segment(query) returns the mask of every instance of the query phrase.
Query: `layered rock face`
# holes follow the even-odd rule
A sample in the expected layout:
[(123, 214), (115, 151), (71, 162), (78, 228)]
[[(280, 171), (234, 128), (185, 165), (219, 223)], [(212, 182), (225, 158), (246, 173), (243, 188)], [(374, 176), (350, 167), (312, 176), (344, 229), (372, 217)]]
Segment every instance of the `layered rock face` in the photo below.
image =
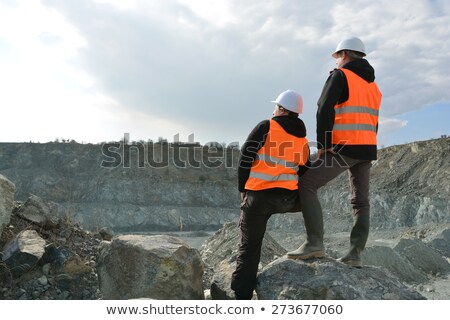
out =
[(239, 213), (239, 195), (236, 187), (239, 150), (206, 148), (198, 146), (174, 146), (166, 144), (148, 144), (142, 146), (102, 145), (67, 143), (30, 144), (0, 143), (0, 172), (16, 183), (17, 189), (16, 200), (25, 201), (31, 193), (44, 199), (58, 203), (60, 215), (68, 215), (75, 221), (79, 222), (86, 228), (91, 230), (102, 227), (108, 227), (120, 231), (168, 231), (217, 230), (227, 221), (235, 219)]
[[(87, 145), (72, 143), (26, 144), (0, 143), (0, 173), (15, 183), (17, 189), (16, 200), (24, 201), (31, 193), (58, 204), (60, 215), (68, 215), (89, 230), (107, 226), (117, 231), (167, 231), (218, 230), (226, 221), (237, 221), (239, 214), (239, 197), (237, 189), (237, 164), (239, 156), (239, 150), (165, 144), (154, 144), (129, 146), (117, 145)], [(450, 163), (450, 137), (385, 148), (379, 151), (379, 159), (373, 163), (371, 178), (371, 226), (375, 229), (387, 229), (435, 223), (450, 223)], [(319, 191), (324, 212), (325, 226), (328, 232), (348, 231), (352, 223), (348, 178), (345, 173)], [(275, 215), (270, 221), (269, 228), (303, 233), (301, 214)]]

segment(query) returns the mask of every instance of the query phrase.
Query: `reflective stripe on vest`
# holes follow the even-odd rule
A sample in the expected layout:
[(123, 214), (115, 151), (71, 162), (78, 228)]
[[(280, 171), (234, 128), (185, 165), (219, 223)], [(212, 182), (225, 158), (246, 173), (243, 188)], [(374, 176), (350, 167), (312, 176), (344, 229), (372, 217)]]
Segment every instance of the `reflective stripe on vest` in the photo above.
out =
[(283, 188), (293, 190), (298, 189), (298, 178), (297, 171), (299, 165), (303, 165), (307, 162), (309, 155), (309, 150), (307, 138), (301, 138), (288, 134), (275, 120), (270, 120), (270, 127), (264, 144), (258, 151), (252, 166), (249, 177), (245, 185), (245, 189), (250, 190), (263, 190), (273, 188)]
[(296, 163), (287, 161), (282, 159), (267, 155), (263, 154), (257, 154), (256, 157), (257, 160), (263, 161), (267, 163), (267, 164), (276, 165), (280, 165), (285, 167), (294, 169), (298, 167), (298, 166)]
[(333, 131), (372, 131), (376, 133), (377, 130), (375, 126), (364, 124), (335, 124), (333, 128)]
[(349, 91), (349, 96), (348, 100), (341, 104), (335, 105), (335, 116), (332, 137), (332, 144), (359, 145), (377, 145), (376, 137), (379, 111), (382, 96), (375, 82), (369, 83), (348, 69), (342, 68), (340, 69), (345, 75), (347, 80)]
[(297, 182), (298, 178), (298, 174), (282, 174), (274, 176), (267, 174), (256, 172), (250, 172), (250, 173), (249, 177), (254, 178), (255, 178), (267, 181), (293, 181)]
[(377, 116), (379, 115), (379, 111), (375, 109), (372, 109), (368, 107), (358, 106), (345, 106), (347, 107), (343, 107), (335, 109), (335, 113), (337, 114), (356, 113), (365, 113)]

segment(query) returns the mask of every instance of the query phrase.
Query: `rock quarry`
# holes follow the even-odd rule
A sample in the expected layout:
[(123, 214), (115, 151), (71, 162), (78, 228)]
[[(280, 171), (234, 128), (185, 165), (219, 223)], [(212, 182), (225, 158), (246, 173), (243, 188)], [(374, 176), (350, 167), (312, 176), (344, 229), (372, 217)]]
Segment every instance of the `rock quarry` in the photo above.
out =
[[(165, 144), (158, 147), (116, 144), (99, 145), (70, 143), (27, 144), (0, 143), (0, 299), (234, 299), (229, 287), (230, 276), (234, 269), (239, 240), (238, 226), (239, 206), (236, 175), (239, 150)], [(379, 159), (373, 163), (371, 191), (371, 232), (366, 249), (363, 254), (364, 268), (358, 270), (335, 261), (347, 249), (352, 219), (350, 214), (348, 182), (345, 174), (323, 188), (320, 193), (325, 219), (326, 258), (309, 261), (292, 261), (285, 258), (286, 251), (297, 247), (305, 238), (301, 213), (275, 215), (271, 218), (264, 242), (255, 299), (448, 299), (450, 295), (450, 208), (450, 138), (443, 138), (379, 149)], [(194, 247), (177, 237), (178, 233), (195, 231), (216, 232), (206, 242)], [(192, 159), (201, 159), (192, 166)]]

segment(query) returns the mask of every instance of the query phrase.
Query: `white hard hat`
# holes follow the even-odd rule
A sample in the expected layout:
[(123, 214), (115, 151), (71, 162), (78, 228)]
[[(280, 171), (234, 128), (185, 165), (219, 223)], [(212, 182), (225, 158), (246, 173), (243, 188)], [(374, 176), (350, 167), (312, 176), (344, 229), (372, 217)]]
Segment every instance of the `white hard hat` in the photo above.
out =
[(277, 100), (271, 101), (271, 102), (275, 103), (285, 109), (295, 113), (301, 114), (303, 110), (303, 100), (300, 94), (292, 90), (287, 90), (283, 92), (275, 99)]
[(341, 41), (337, 46), (335, 51), (332, 55), (332, 57), (337, 58), (337, 54), (339, 51), (346, 50), (350, 50), (362, 53), (364, 57), (366, 55), (364, 43), (358, 38), (356, 37), (350, 37), (352, 38), (347, 38)]

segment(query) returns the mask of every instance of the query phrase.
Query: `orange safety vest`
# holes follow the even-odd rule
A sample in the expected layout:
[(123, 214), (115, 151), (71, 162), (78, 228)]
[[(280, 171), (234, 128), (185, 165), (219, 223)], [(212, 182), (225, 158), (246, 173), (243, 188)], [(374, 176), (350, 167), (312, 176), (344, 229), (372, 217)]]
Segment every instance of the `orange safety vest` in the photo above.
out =
[(297, 171), (299, 165), (305, 165), (309, 157), (309, 153), (308, 140), (288, 134), (281, 125), (274, 120), (270, 120), (270, 128), (263, 146), (259, 150), (253, 163), (251, 168), (249, 177), (245, 185), (245, 189), (254, 191), (275, 188), (282, 188), (292, 190), (298, 189), (298, 178)]
[(375, 82), (368, 82), (349, 70), (344, 68), (339, 68), (346, 75), (349, 91), (349, 99), (343, 103), (338, 104), (334, 107), (335, 113), (334, 125), (332, 131), (332, 144), (347, 145), (376, 145), (377, 141), (376, 137), (377, 131), (378, 117), (382, 94)]

